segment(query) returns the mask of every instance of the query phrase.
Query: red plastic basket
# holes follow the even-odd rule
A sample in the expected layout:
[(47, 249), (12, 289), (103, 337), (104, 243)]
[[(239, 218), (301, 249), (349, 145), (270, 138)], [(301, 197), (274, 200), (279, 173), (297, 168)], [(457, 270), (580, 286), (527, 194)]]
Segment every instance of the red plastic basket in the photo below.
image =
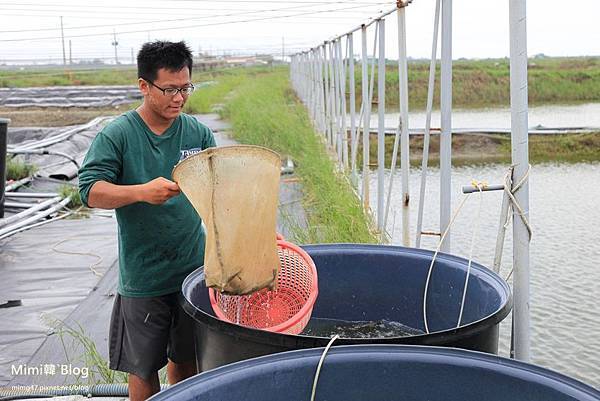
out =
[(280, 263), (280, 267), (277, 279), (277, 290), (264, 289), (248, 295), (239, 296), (223, 294), (209, 287), (209, 293), (210, 301), (216, 316), (222, 320), (248, 327), (280, 333), (293, 334), (300, 334), (310, 319), (314, 303), (318, 294), (317, 272), (313, 261), (306, 252), (294, 244), (284, 241), (277, 241)]

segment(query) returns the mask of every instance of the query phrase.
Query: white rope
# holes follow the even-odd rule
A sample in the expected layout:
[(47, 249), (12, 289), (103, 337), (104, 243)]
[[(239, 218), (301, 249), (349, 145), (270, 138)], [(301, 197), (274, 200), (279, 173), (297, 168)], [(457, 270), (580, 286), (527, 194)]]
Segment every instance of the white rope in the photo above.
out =
[[(423, 311), (424, 325), (427, 334), (430, 334), (427, 317), (427, 302), (428, 290), (432, 272), (435, 261), (447, 234), (454, 223), (456, 218), (463, 207), (470, 194), (467, 194), (461, 202), (459, 206), (454, 213), (448, 226), (444, 232), (437, 246), (430, 264), (426, 280), (423, 301)], [(459, 328), (462, 318), (469, 278), (472, 262), (474, 246), (475, 241), (478, 234), (483, 198), (481, 197), (477, 216), (476, 227), (474, 228), (467, 270), (459, 314), (458, 321), (456, 328)], [(480, 196), (487, 185), (487, 182), (481, 182), (472, 180), (472, 185), (477, 188), (480, 194)]]
[[(505, 182), (504, 187), (504, 191), (509, 201), (507, 217), (502, 229), (506, 230), (514, 214), (517, 214), (523, 222), (528, 232), (529, 241), (531, 241), (532, 233), (532, 229), (526, 217), (526, 214), (514, 196), (524, 183), (528, 180), (531, 168), (529, 164), (527, 171), (519, 182), (512, 188), (513, 183), (512, 178), (515, 166), (513, 164), (509, 169), (505, 175), (504, 180)], [(514, 268), (514, 264), (504, 280), (508, 281), (512, 275)], [(500, 258), (501, 256), (502, 250), (500, 250)]]
[(325, 348), (320, 358), (315, 375), (311, 394), (311, 401), (314, 401), (316, 393), (316, 389), (320, 373), (321, 368), (326, 355), (328, 352), (333, 343), (338, 339), (339, 339), (339, 335), (335, 334), (331, 339)]
[(512, 177), (514, 170), (514, 165), (510, 167), (508, 172), (505, 177), (505, 185), (504, 189), (511, 202), (508, 208), (516, 208), (517, 212), (515, 213), (518, 214), (521, 219), (526, 227), (529, 235), (529, 240), (531, 240), (532, 234), (532, 230), (530, 225), (525, 215), (526, 214), (516, 199), (514, 195), (528, 179), (531, 168), (531, 165), (529, 165), (527, 171), (519, 182), (512, 189)]
[(460, 310), (456, 328), (459, 328), (461, 323), (463, 314), (466, 296), (469, 280), (474, 250), (475, 241), (478, 235), (479, 231), (480, 223), (480, 219), (483, 201), (483, 190), (488, 184), (484, 182), (473, 182), (473, 185), (478, 189), (480, 196), (480, 200), (476, 220), (476, 224), (473, 233), (467, 269), (461, 302)]
[(434, 263), (448, 232), (452, 226), (458, 214), (464, 205), (469, 196), (467, 194), (464, 198), (452, 217), (450, 223), (444, 232), (436, 249), (429, 268), (425, 286), (423, 301), (423, 312), (424, 322), (426, 333), (430, 333), (429, 332), (427, 317), (427, 311), (426, 307), (427, 301), (428, 288), (433, 267)]

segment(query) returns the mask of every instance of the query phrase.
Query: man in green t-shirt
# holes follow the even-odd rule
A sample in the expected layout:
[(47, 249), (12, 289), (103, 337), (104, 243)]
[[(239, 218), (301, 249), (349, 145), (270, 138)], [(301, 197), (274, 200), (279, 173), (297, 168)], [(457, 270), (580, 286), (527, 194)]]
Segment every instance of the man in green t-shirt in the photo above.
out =
[(158, 372), (166, 363), (169, 382), (173, 384), (197, 373), (191, 318), (181, 309), (178, 300), (182, 282), (191, 271), (203, 264), (205, 235), (199, 216), (175, 183), (170, 180), (172, 168), (184, 158), (216, 144), (212, 132), (193, 117), (182, 113), (182, 108), (194, 88), (191, 81), (192, 54), (184, 42), (159, 42), (145, 43), (137, 56), (139, 88), (144, 97), (141, 106), (118, 117), (100, 131), (92, 143), (79, 173), (79, 189), (83, 203), (92, 208), (116, 209), (119, 250), (119, 285), (110, 323), (109, 344), (110, 368), (129, 373), (129, 394), (132, 401), (143, 401), (160, 390)]

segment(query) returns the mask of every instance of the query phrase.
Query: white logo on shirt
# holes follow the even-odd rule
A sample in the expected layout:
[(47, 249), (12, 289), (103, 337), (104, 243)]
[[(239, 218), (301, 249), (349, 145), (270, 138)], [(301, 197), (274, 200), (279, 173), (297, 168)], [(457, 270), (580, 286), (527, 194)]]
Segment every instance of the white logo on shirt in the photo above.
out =
[(198, 153), (202, 151), (202, 148), (190, 148), (192, 149), (188, 149), (180, 150), (180, 161), (190, 156)]

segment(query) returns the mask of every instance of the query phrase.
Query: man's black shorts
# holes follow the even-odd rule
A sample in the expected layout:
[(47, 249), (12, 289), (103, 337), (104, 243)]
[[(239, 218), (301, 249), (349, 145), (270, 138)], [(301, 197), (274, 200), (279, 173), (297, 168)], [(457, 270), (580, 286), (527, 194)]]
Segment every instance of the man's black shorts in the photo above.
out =
[(129, 297), (117, 295), (114, 304), (110, 323), (109, 342), (109, 357), (111, 369), (134, 374), (146, 380), (154, 373), (166, 365), (168, 359), (176, 363), (183, 363), (193, 361), (195, 357), (193, 333), (193, 321), (181, 307), (178, 300), (179, 294), (173, 293), (162, 296), (154, 297)]

